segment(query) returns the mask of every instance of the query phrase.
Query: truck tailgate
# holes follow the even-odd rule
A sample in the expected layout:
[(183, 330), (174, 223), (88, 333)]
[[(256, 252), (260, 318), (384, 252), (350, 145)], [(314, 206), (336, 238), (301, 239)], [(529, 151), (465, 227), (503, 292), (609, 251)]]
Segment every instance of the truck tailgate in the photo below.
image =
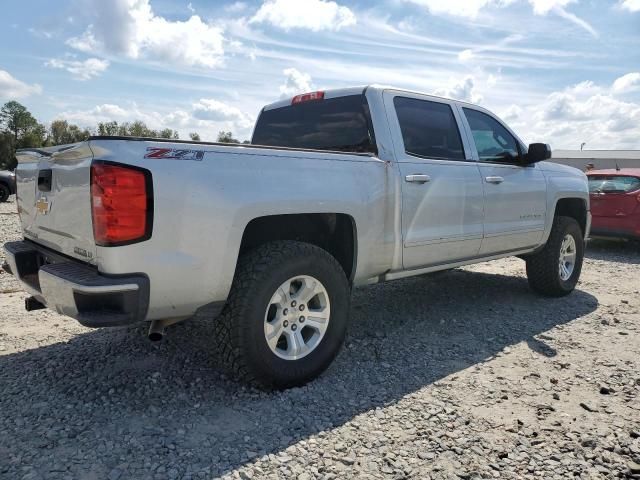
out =
[(93, 234), (90, 189), (90, 170), (93, 156), (87, 141), (78, 144), (34, 150), (19, 150), (16, 155), (18, 159), (16, 174), (18, 212), (25, 238), (64, 254), (89, 263), (94, 263), (96, 250)]

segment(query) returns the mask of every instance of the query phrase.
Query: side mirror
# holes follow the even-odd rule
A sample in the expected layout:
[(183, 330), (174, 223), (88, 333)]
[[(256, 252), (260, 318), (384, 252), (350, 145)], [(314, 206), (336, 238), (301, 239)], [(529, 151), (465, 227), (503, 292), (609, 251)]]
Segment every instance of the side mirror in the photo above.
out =
[(528, 152), (524, 157), (525, 163), (531, 164), (550, 159), (552, 155), (551, 147), (547, 144), (539, 143), (533, 143), (529, 145)]

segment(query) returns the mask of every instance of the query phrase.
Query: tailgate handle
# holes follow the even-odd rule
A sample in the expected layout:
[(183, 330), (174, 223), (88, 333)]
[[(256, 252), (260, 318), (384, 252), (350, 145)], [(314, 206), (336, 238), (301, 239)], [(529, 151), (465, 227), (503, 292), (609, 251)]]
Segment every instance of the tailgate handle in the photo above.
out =
[(51, 191), (52, 185), (52, 169), (46, 169), (44, 170), (40, 170), (38, 174), (38, 190), (40, 191), (47, 192)]

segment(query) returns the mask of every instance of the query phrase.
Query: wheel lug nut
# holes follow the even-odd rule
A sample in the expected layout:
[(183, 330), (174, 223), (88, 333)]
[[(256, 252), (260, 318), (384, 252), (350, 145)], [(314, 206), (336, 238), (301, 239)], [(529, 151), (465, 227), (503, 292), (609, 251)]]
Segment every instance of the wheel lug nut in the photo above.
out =
[(287, 308), (286, 307), (283, 311), (283, 315), (288, 315), (289, 312)]
[(297, 329), (297, 325), (296, 324), (292, 324), (291, 329), (293, 331), (295, 331)]
[(289, 322), (285, 320), (283, 323), (283, 325), (286, 329), (287, 326), (288, 328)]
[(297, 304), (296, 301), (292, 301), (291, 303), (291, 307), (295, 308)]
[(304, 304), (300, 304), (299, 309), (300, 311), (304, 311), (305, 310), (305, 306)]
[(304, 316), (300, 316), (299, 318), (299, 322), (302, 323), (304, 323), (305, 319), (305, 317)]

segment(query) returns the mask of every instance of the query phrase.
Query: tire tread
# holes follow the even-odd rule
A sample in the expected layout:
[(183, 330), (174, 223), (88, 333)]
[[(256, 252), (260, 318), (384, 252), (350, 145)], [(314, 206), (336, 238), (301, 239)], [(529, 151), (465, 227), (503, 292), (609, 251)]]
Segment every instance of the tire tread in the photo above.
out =
[[(573, 226), (580, 228), (576, 220), (571, 217), (561, 216), (557, 216), (554, 221), (550, 235), (544, 248), (539, 252), (526, 258), (526, 269), (529, 285), (536, 292), (546, 296), (555, 297), (564, 296), (572, 292), (573, 288), (568, 290), (562, 286), (558, 271), (558, 248), (561, 243), (567, 229)], [(574, 274), (579, 277), (582, 265), (582, 258), (577, 258)]]
[(274, 241), (262, 245), (240, 257), (238, 263), (228, 300), (219, 317), (215, 320), (214, 331), (214, 347), (220, 364), (231, 376), (240, 381), (256, 387), (269, 389), (279, 386), (255, 372), (248, 361), (244, 351), (243, 338), (240, 334), (244, 318), (247, 316), (247, 307), (251, 301), (250, 296), (255, 285), (268, 275), (270, 271), (293, 256), (299, 256), (320, 257), (340, 276), (344, 279), (345, 286), (348, 290), (348, 283), (344, 271), (336, 259), (326, 251), (321, 248), (311, 244), (295, 241)]

